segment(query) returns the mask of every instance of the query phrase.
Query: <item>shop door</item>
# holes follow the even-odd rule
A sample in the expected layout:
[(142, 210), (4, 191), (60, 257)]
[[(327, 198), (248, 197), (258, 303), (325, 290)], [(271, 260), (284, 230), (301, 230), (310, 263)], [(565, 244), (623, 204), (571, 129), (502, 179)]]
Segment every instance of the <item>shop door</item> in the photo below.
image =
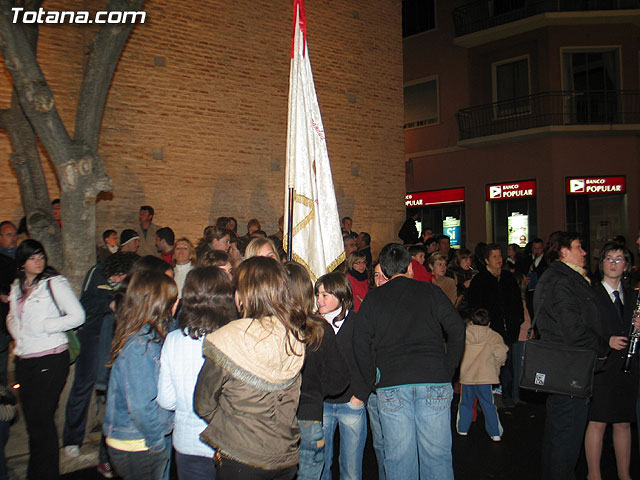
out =
[(625, 195), (596, 195), (568, 198), (567, 205), (567, 229), (581, 234), (585, 243), (583, 247), (588, 254), (590, 270), (595, 271), (602, 246), (617, 235), (627, 235)]
[(458, 245), (452, 240), (452, 248), (458, 248), (464, 245), (466, 232), (465, 231), (464, 204), (457, 204), (455, 205), (431, 206), (423, 208), (421, 212), (421, 226), (423, 230), (428, 227), (432, 229), (435, 235), (448, 234), (451, 238), (451, 233), (444, 231), (446, 227), (445, 224), (448, 224), (447, 219), (455, 219), (459, 220), (460, 229), (459, 227), (460, 236), (457, 241)]
[[(537, 237), (537, 211), (535, 198), (525, 198), (523, 199), (515, 199), (495, 201), (491, 202), (492, 241), (503, 246), (513, 243), (524, 245)], [(518, 229), (515, 239), (513, 233), (514, 228)]]

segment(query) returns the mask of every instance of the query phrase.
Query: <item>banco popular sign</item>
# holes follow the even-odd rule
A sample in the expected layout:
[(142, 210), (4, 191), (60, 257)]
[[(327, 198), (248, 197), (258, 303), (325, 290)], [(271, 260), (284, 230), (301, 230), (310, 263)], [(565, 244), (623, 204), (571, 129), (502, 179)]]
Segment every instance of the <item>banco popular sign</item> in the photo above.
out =
[(599, 194), (626, 193), (626, 178), (623, 176), (609, 176), (607, 177), (571, 177), (566, 179), (566, 193), (571, 195), (592, 194)]
[(486, 192), (487, 200), (499, 200), (517, 198), (528, 198), (536, 196), (536, 180), (530, 180), (528, 181), (523, 181), (499, 184), (487, 185)]

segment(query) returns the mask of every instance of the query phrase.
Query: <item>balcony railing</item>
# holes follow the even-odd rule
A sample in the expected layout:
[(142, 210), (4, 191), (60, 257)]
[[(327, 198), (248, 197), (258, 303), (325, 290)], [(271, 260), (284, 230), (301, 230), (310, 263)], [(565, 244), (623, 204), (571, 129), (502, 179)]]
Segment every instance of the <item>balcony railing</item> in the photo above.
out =
[(461, 36), (480, 31), (542, 13), (549, 12), (563, 12), (576, 11), (640, 9), (640, 0), (479, 0), (453, 9), (453, 18), (456, 36)]
[(545, 92), (515, 99), (462, 109), (456, 113), (459, 129), (459, 139), (463, 140), (553, 125), (601, 125), (624, 124), (640, 124), (640, 91), (619, 91), (595, 91), (587, 92), (569, 91)]

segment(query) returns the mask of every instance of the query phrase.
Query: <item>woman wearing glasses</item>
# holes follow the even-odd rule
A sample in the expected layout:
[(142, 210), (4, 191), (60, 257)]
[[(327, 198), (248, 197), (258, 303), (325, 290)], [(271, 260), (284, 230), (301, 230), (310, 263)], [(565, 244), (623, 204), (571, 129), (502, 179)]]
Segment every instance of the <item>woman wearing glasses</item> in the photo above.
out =
[(369, 290), (369, 279), (367, 269), (366, 257), (364, 253), (356, 251), (349, 254), (346, 261), (347, 272), (345, 272), (351, 286), (353, 294), (353, 308), (356, 313), (359, 310), (360, 306)]
[(630, 271), (631, 264), (628, 251), (616, 243), (612, 242), (605, 245), (602, 250), (599, 267), (602, 274), (602, 281), (593, 286), (595, 297), (604, 334), (609, 338), (610, 351), (604, 364), (604, 369), (594, 375), (593, 394), (589, 408), (589, 421), (585, 436), (585, 450), (589, 472), (588, 479), (593, 480), (601, 479), (600, 464), (604, 432), (608, 423), (613, 424), (613, 440), (619, 480), (627, 480), (631, 479), (629, 471), (631, 444), (630, 422), (635, 422), (635, 416), (638, 382), (638, 362), (636, 357), (631, 367), (631, 374), (623, 371), (627, 351), (628, 337), (637, 296), (637, 292), (625, 286), (624, 275)]

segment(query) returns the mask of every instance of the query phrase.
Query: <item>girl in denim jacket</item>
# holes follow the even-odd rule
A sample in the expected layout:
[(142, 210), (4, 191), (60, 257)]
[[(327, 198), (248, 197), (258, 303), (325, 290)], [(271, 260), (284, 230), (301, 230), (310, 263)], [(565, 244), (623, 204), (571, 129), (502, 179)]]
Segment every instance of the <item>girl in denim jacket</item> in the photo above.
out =
[(133, 276), (116, 315), (117, 328), (114, 335), (111, 360), (112, 366), (103, 428), (111, 462), (119, 476), (126, 480), (141, 479), (157, 480), (169, 478), (169, 466), (171, 451), (171, 433), (173, 426), (173, 413), (161, 408), (157, 402), (161, 347), (165, 334), (164, 325), (171, 320), (177, 304), (177, 285), (168, 276), (150, 272), (140, 272)]

